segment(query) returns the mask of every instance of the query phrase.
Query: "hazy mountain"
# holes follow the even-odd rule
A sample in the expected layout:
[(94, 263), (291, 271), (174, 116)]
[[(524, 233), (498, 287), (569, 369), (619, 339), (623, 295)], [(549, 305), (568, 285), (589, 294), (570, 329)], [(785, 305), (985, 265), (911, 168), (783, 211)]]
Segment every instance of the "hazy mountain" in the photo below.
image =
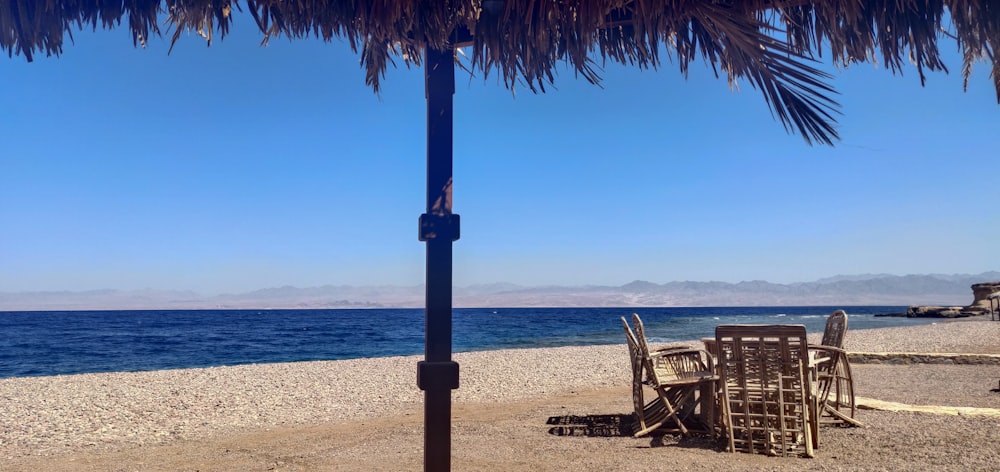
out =
[(0, 292), (0, 310), (56, 310), (95, 309), (117, 309), (128, 310), (158, 308), (174, 308), (178, 309), (199, 308), (204, 305), (204, 297), (190, 291), (171, 291), (150, 289), (126, 291), (109, 290), (69, 291), (17, 292), (18, 293)]
[(814, 283), (831, 283), (845, 281), (859, 281), (890, 277), (894, 277), (894, 275), (882, 273), (884, 274), (869, 274), (847, 275), (838, 275), (819, 279)]
[[(972, 302), (971, 284), (1000, 280), (1000, 272), (992, 271), (979, 274), (941, 274), (896, 276), (887, 274), (839, 275), (810, 282), (780, 284), (759, 280), (735, 283), (719, 282), (676, 281), (663, 284), (638, 280), (619, 286), (525, 286), (507, 283), (487, 284), (453, 288), (454, 307), (469, 307), (682, 306), (901, 305), (965, 305)], [(424, 286), (369, 286), (325, 285), (303, 288), (288, 286), (268, 288), (242, 293), (207, 296), (188, 291), (140, 290), (136, 291), (98, 290), (77, 292), (65, 291), (0, 293), (0, 310), (160, 309), (283, 308), (330, 308), (423, 307)]]

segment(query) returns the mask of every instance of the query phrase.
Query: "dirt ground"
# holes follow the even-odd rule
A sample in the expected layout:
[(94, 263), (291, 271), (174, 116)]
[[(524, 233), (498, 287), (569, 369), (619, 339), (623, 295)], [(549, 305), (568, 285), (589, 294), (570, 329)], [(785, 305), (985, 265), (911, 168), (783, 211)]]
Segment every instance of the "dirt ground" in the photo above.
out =
[[(625, 386), (618, 388), (567, 392), (519, 402), (487, 404), (457, 404), (453, 407), (452, 470), (464, 471), (697, 470), (999, 470), (1000, 466), (1000, 418), (860, 410), (857, 417), (866, 424), (861, 428), (822, 426), (816, 458), (785, 458), (724, 452), (723, 444), (706, 437), (679, 438), (675, 436), (636, 438), (630, 436), (631, 391)], [(156, 446), (101, 446), (56, 456), (15, 458), (0, 466), (5, 471), (378, 471), (421, 470), (423, 465), (423, 411), (410, 408), (389, 416), (291, 428), (249, 431)], [(1000, 393), (996, 392), (1000, 366), (902, 365), (857, 365), (854, 372), (859, 396), (912, 403), (1000, 408)]]

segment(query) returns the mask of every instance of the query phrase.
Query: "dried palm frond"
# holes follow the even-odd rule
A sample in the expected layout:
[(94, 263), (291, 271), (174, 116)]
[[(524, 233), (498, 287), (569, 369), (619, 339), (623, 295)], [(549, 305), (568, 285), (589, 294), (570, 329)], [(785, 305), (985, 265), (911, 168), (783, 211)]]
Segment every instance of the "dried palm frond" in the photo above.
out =
[(10, 55), (61, 54), (64, 36), (81, 27), (118, 27), (125, 18), (137, 46), (152, 34), (160, 34), (159, 17), (173, 30), (171, 45), (183, 31), (196, 31), (208, 41), (227, 35), (235, 11), (247, 11), (261, 30), (264, 44), (273, 36), (343, 38), (360, 54), (367, 82), (377, 91), (387, 68), (398, 57), (408, 64), (418, 64), (425, 48), (448, 49), (463, 41), (472, 43), (469, 71), (497, 72), (509, 88), (520, 82), (539, 92), (552, 82), (561, 61), (590, 82), (599, 82), (596, 59), (654, 68), (661, 67), (661, 50), (686, 73), (691, 60), (704, 59), (734, 87), (742, 80), (761, 91), (773, 114), (788, 128), (811, 142), (831, 143), (837, 136), (833, 118), (836, 108), (829, 76), (815, 67), (815, 59), (829, 53), (834, 64), (844, 66), (858, 62), (882, 62), (892, 73), (901, 73), (907, 60), (915, 66), (923, 83), (926, 70), (948, 70), (939, 55), (939, 40), (953, 41), (963, 54), (961, 72), (967, 84), (974, 64), (984, 60), (989, 66), (1000, 103), (1000, 1), (983, 0), (242, 0), (0, 0), (0, 47)]

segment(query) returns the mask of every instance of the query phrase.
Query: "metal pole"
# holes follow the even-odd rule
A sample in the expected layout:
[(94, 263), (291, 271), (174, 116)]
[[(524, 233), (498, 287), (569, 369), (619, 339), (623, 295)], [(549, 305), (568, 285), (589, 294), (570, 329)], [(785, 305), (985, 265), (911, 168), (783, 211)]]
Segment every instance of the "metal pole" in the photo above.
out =
[(418, 362), (417, 384), (425, 393), (424, 471), (450, 471), (451, 420), (451, 390), (459, 387), (459, 365), (452, 361), (452, 243), (459, 238), (459, 216), (452, 213), (453, 139), (454, 51), (427, 48), (425, 64), (425, 86), (427, 105), (427, 213), (421, 215), (419, 223), (419, 240), (426, 242), (426, 262), (425, 361)]

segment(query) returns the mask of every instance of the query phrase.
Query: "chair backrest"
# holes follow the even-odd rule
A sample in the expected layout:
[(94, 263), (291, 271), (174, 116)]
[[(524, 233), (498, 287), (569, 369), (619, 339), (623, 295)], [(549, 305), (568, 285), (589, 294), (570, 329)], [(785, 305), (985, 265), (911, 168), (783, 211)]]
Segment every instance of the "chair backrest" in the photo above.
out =
[(641, 372), (642, 364), (642, 355), (636, 337), (624, 316), (621, 320), (626, 337), (630, 358), (634, 375), (637, 370)]
[(645, 334), (644, 324), (637, 313), (632, 313), (632, 321), (635, 328), (635, 339), (636, 339), (641, 362), (645, 368), (646, 380), (655, 384), (660, 383), (657, 375), (658, 371), (651, 358), (649, 346)]
[(643, 389), (643, 383), (645, 379), (644, 372), (644, 359), (640, 350), (636, 336), (633, 332), (626, 319), (621, 316), (621, 320), (626, 337), (632, 370), (632, 396), (636, 422), (635, 431), (642, 431), (647, 429), (646, 412)]
[(833, 314), (828, 317), (825, 328), (821, 344), (826, 346), (830, 346), (839, 348), (843, 348), (844, 339), (847, 329), (847, 313), (843, 310), (836, 310)]
[(703, 349), (693, 349), (681, 346), (663, 348), (652, 355), (646, 338), (644, 325), (640, 317), (634, 313), (632, 318), (635, 329), (635, 336), (646, 370), (646, 379), (653, 384), (664, 384), (694, 376), (702, 376), (708, 372), (714, 372), (714, 363), (711, 355)]
[(632, 320), (633, 324), (635, 327), (635, 332), (639, 348), (644, 357), (649, 357), (650, 350), (649, 349), (645, 334), (644, 324), (638, 314), (632, 313)]
[(740, 451), (773, 455), (813, 455), (812, 420), (810, 405), (811, 388), (809, 383), (807, 339), (805, 325), (721, 325), (716, 328), (716, 338), (723, 391), (722, 405), (728, 427), (730, 452)]

